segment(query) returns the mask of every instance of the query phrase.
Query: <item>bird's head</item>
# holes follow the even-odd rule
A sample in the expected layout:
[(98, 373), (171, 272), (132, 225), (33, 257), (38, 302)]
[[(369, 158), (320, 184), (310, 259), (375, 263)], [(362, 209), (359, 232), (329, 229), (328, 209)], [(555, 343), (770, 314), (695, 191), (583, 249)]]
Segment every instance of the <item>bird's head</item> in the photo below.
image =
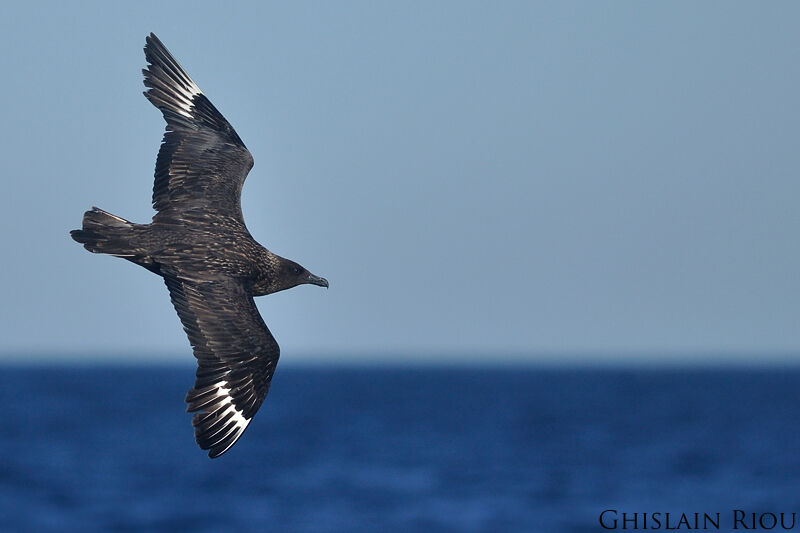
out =
[(280, 263), (277, 279), (278, 291), (288, 289), (303, 284), (312, 284), (327, 288), (329, 285), (328, 281), (324, 278), (314, 275), (302, 266), (295, 262), (287, 259), (282, 259)]

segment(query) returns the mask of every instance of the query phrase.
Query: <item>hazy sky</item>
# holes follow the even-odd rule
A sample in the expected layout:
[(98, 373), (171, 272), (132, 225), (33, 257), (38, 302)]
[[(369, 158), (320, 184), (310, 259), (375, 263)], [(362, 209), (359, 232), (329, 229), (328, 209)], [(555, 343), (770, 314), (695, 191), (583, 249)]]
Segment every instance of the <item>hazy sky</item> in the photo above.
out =
[(154, 30), (239, 133), (256, 160), (244, 190), (243, 209), (248, 228), (262, 244), (331, 280), (330, 291), (308, 286), (256, 300), (282, 351), (283, 359), (362, 357), (529, 357), (578, 354), (640, 358), (676, 355), (800, 353), (800, 103), (800, 4), (793, 2), (422, 2), (218, 3), (141, 2), (5, 3), (0, 8), (3, 127), (0, 131), (2, 246), (0, 355), (65, 353), (75, 357), (189, 357), (189, 347), (161, 279), (121, 259), (89, 254), (67, 236), (92, 204), (139, 223), (150, 220), (154, 163), (165, 122), (141, 94), (144, 37)]

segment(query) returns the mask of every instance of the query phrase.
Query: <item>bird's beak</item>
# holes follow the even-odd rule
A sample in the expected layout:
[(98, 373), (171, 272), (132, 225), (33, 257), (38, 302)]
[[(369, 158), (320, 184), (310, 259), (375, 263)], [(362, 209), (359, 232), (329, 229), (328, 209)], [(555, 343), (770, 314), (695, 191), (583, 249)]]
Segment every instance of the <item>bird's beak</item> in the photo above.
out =
[(306, 281), (307, 283), (316, 285), (327, 288), (329, 287), (328, 281), (324, 278), (316, 276), (310, 273)]

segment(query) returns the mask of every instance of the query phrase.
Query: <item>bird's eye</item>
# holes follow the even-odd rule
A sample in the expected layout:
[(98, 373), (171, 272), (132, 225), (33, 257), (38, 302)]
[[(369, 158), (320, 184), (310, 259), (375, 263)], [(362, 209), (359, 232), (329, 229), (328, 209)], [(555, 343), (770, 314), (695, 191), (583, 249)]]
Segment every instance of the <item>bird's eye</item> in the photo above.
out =
[(295, 274), (299, 274), (303, 271), (302, 270), (299, 266), (295, 266), (294, 268), (294, 272)]

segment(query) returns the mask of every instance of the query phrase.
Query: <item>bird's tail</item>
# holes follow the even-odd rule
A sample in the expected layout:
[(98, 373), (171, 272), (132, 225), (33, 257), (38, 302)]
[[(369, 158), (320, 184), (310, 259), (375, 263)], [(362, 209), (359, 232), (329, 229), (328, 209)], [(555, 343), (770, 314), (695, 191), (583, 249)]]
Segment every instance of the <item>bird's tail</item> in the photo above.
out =
[(82, 229), (72, 230), (70, 234), (74, 240), (84, 245), (87, 250), (96, 253), (104, 253), (122, 257), (128, 257), (136, 255), (135, 250), (131, 242), (135, 225), (131, 222), (93, 206), (93, 209), (84, 213), (82, 225)]

